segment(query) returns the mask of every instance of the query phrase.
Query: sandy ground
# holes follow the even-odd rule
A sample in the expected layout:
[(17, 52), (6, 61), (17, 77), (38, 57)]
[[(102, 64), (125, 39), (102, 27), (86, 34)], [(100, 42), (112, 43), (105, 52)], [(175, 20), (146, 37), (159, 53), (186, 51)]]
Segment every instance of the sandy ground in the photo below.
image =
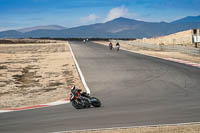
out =
[[(200, 63), (200, 56), (186, 54), (178, 52), (172, 52), (160, 51), (150, 50), (152, 49), (139, 48), (131, 45), (123, 44), (121, 42), (120, 47), (122, 49), (129, 50), (134, 52), (148, 55), (156, 56), (166, 58), (172, 58), (179, 59), (192, 62), (199, 63)], [(108, 46), (109, 42), (107, 41), (94, 41), (97, 43), (102, 44)], [(115, 44), (112, 45), (115, 47)]]
[(27, 44), (34, 43), (32, 44), (39, 43), (53, 43), (60, 42), (62, 41), (55, 40), (41, 39), (0, 39), (0, 44)]
[(32, 44), (0, 44), (0, 109), (4, 109), (29, 106), (41, 104), (67, 99), (69, 98), (70, 88), (74, 84), (78, 87), (83, 88), (82, 82), (81, 82), (68, 46), (67, 42), (60, 42), (58, 43)]
[(195, 124), (191, 125), (193, 124), (189, 125), (175, 126), (170, 126), (154, 127), (147, 127), (131, 128), (127, 128), (108, 130), (98, 130), (94, 131), (96, 130), (90, 131), (76, 131), (71, 133), (200, 133), (200, 124)]

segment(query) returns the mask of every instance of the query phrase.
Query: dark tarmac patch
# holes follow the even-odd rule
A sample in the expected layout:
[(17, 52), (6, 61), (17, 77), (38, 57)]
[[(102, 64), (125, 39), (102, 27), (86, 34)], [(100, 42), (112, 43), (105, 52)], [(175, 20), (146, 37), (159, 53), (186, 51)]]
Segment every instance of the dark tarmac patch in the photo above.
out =
[(5, 65), (0, 65), (0, 69), (6, 69), (9, 68)]
[(63, 83), (57, 82), (53, 82), (48, 85), (48, 86), (53, 87), (51, 86), (56, 86), (65, 85)]
[(32, 87), (36, 86), (40, 86), (38, 77), (42, 77), (41, 76), (37, 76), (36, 73), (36, 71), (33, 72), (29, 70), (35, 69), (35, 66), (26, 66), (28, 67), (23, 68), (21, 72), (23, 74), (19, 74), (13, 75), (13, 78), (16, 85), (17, 83), (17, 87), (22, 88)]

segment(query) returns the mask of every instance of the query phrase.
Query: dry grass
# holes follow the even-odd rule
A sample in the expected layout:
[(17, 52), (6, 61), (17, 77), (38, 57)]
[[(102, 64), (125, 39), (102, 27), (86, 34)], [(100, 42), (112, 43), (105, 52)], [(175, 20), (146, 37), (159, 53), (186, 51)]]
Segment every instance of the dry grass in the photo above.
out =
[(35, 43), (33, 44), (38, 43), (53, 43), (62, 42), (60, 41), (53, 40), (41, 39), (0, 39), (0, 44), (26, 44)]
[(200, 133), (200, 124), (185, 124), (187, 125), (183, 125), (179, 126), (181, 125), (167, 126), (161, 126), (157, 127), (155, 126), (145, 127), (129, 128), (123, 128), (109, 129), (97, 130), (77, 131), (73, 131), (70, 133)]
[[(121, 43), (120, 45), (121, 49), (127, 50), (137, 53), (149, 55), (160, 57), (167, 58), (172, 58), (179, 59), (192, 62), (199, 63), (200, 63), (200, 56), (192, 55), (182, 53), (178, 52), (171, 52), (161, 51), (157, 51), (150, 49), (145, 48), (141, 48), (126, 44)], [(96, 43), (108, 46), (109, 42), (107, 41), (96, 41)]]
[(75, 67), (70, 51), (66, 42), (61, 42), (59, 43), (33, 44), (0, 44), (0, 58), (1, 56), (0, 65), (0, 109), (14, 108), (34, 105), (47, 103), (65, 99), (69, 97), (70, 89), (69, 89), (72, 85), (76, 84), (78, 87), (83, 88), (83, 86), (81, 82)]

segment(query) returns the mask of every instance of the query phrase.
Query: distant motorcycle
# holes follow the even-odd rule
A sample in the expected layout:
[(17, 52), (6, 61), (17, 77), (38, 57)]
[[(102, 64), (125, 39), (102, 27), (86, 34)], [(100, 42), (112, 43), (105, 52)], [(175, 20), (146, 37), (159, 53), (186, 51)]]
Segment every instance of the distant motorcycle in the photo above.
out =
[(112, 43), (109, 43), (109, 49), (112, 50), (113, 48), (113, 47)]
[(118, 44), (116, 47), (117, 51), (119, 51), (120, 47)]
[(71, 90), (70, 98), (70, 102), (71, 102), (73, 107), (77, 109), (90, 108), (91, 106), (96, 107), (101, 107), (101, 103), (100, 100), (95, 97), (91, 97), (88, 93), (84, 92), (80, 92), (83, 90), (76, 88), (74, 85)]
[(117, 41), (116, 48), (118, 52), (120, 48), (120, 45)]
[(111, 46), (109, 46), (109, 49), (112, 50), (114, 48)]

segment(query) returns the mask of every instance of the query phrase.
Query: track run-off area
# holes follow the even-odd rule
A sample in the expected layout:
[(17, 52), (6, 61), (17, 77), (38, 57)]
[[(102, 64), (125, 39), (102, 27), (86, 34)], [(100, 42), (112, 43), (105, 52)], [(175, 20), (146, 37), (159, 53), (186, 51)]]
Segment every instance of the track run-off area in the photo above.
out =
[(80, 68), (85, 78), (87, 84), (91, 91), (91, 95), (97, 97), (102, 101), (102, 108), (93, 108), (78, 110), (74, 109), (71, 104), (66, 104), (44, 108), (5, 113), (0, 113), (0, 132), (4, 133), (11, 132), (15, 133), (30, 132), (37, 133), (65, 131), (89, 129), (106, 128), (119, 127), (138, 126), (151, 125), (170, 124), (196, 122), (200, 122), (200, 69), (198, 68), (186, 65), (153, 57), (143, 55), (122, 50), (118, 52), (115, 50), (110, 51), (108, 47), (90, 42), (86, 44), (79, 42), (70, 42), (71, 46)]

